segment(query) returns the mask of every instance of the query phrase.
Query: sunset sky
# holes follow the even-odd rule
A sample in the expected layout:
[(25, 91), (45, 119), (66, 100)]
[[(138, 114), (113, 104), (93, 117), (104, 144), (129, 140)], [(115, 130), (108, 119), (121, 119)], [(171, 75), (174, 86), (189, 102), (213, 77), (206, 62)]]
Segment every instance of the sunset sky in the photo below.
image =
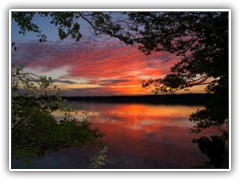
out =
[[(50, 24), (47, 18), (36, 17), (35, 20), (43, 31), (47, 36), (47, 42), (40, 43), (36, 34), (29, 33), (24, 36), (18, 34), (19, 30), (15, 22), (12, 22), (12, 41), (16, 42), (17, 47), (17, 51), (12, 53), (12, 64), (24, 66), (26, 71), (35, 73), (39, 75), (44, 75), (51, 76), (56, 84), (62, 89), (62, 95), (71, 96), (88, 96), (125, 95), (133, 95), (152, 94), (151, 90), (142, 88), (141, 81), (146, 79), (162, 77), (170, 72), (170, 67), (180, 60), (178, 58), (168, 61), (164, 61), (173, 55), (166, 52), (162, 52), (154, 53), (148, 56), (139, 51), (136, 46), (132, 46), (126, 45), (117, 39), (102, 35), (95, 35), (90, 32), (88, 25), (83, 21), (81, 25), (81, 31), (83, 36), (79, 43), (69, 38), (65, 40), (59, 40), (56, 28)], [(189, 92), (203, 92), (203, 87), (196, 87)]]

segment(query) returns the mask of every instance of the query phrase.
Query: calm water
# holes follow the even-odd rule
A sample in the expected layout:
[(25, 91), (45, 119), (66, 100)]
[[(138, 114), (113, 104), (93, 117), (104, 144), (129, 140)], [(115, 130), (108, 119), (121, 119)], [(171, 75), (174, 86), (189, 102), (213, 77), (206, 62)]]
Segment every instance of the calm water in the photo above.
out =
[[(145, 168), (149, 169), (154, 168), (160, 169), (165, 168), (172, 168), (176, 169), (183, 168), (189, 168), (201, 164), (208, 159), (199, 149), (196, 143), (192, 143), (192, 139), (201, 137), (202, 135), (209, 136), (216, 133), (216, 130), (211, 129), (201, 134), (192, 134), (189, 129), (194, 125), (188, 119), (190, 114), (198, 109), (204, 108), (201, 106), (172, 105), (127, 104), (89, 103), (79, 102), (74, 103), (82, 107), (84, 111), (88, 113), (88, 118), (94, 128), (98, 128), (106, 135), (104, 138), (107, 142), (109, 149), (107, 153), (109, 163), (106, 168)], [(55, 152), (47, 152), (45, 156), (38, 159), (33, 160), (28, 168), (41, 168), (45, 169), (54, 168), (88, 168), (90, 158), (96, 154), (96, 149), (90, 147), (85, 149), (75, 148), (65, 149)], [(26, 168), (21, 161), (13, 161), (12, 162), (12, 168)], [(81, 119), (85, 116), (80, 109), (77, 118)]]

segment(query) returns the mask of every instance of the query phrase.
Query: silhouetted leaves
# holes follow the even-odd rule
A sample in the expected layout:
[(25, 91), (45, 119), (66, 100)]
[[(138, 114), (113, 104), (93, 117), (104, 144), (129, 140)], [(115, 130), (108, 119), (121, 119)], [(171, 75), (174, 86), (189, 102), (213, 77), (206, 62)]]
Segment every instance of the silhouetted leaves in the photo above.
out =
[(201, 129), (209, 127), (213, 125), (219, 125), (228, 123), (228, 46), (228, 12), (182, 12), (136, 13), (132, 12), (128, 14), (131, 20), (134, 21), (134, 33), (129, 34), (128, 38), (132, 39), (134, 43), (140, 43), (140, 49), (147, 54), (153, 51), (165, 50), (171, 52), (182, 59), (171, 68), (171, 73), (166, 75), (164, 78), (152, 79), (143, 81), (143, 87), (154, 87), (155, 93), (161, 92), (165, 93), (170, 92), (172, 93), (181, 89), (186, 90), (194, 86), (207, 85), (206, 92), (214, 94), (213, 98), (211, 98), (204, 109), (192, 114), (190, 120), (197, 123), (193, 130), (198, 133)]
[[(155, 93), (162, 92), (166, 93), (181, 90), (187, 90), (193, 86), (206, 85), (206, 92), (213, 94), (212, 98), (206, 103), (205, 108), (196, 112), (191, 115), (190, 120), (196, 123), (196, 126), (192, 128), (194, 132), (199, 132), (203, 129), (213, 126), (220, 126), (224, 124), (228, 124), (228, 69), (229, 45), (228, 12), (211, 12), (205, 11), (203, 12), (101, 12), (12, 12), (12, 18), (18, 23), (20, 30), (20, 34), (24, 34), (29, 31), (37, 33), (40, 42), (44, 42), (47, 38), (32, 20), (35, 14), (45, 17), (49, 17), (52, 24), (56, 26), (59, 38), (64, 39), (70, 36), (77, 41), (81, 40), (82, 35), (80, 31), (81, 27), (80, 23), (83, 19), (90, 26), (95, 34), (105, 34), (119, 39), (128, 45), (132, 45), (136, 44), (141, 51), (147, 55), (155, 51), (168, 51), (173, 55), (167, 61), (176, 57), (182, 59), (171, 68), (171, 72), (162, 78), (152, 79), (143, 81), (142, 86), (146, 88), (154, 87)], [(212, 158), (211, 162), (207, 162), (206, 166), (221, 168), (222, 159), (215, 158), (214, 152), (218, 149), (223, 152), (223, 144), (221, 138), (213, 137), (210, 140), (204, 137), (196, 141), (203, 152)], [(33, 90), (38, 90), (31, 85), (31, 81), (23, 76), (18, 79), (23, 82), (24, 87)], [(40, 119), (43, 118), (52, 120), (49, 114), (38, 114)], [(43, 78), (41, 81), (42, 89), (49, 87)], [(18, 86), (16, 83), (13, 87), (13, 95), (19, 96), (16, 90)], [(30, 150), (36, 154), (41, 153), (38, 148)], [(16, 70), (15, 74), (19, 76), (20, 70)], [(29, 148), (25, 147), (24, 152), (29, 152)], [(27, 107), (25, 115), (30, 113)], [(19, 118), (15, 118), (15, 122), (20, 122)], [(61, 126), (68, 127), (69, 124), (64, 124)], [(15, 43), (11, 46), (16, 50)], [(29, 101), (33, 106), (35, 102)], [(22, 105), (14, 107), (19, 109)], [(205, 149), (203, 145), (208, 148)]]
[[(99, 129), (93, 129), (90, 127), (91, 123), (86, 118), (78, 120), (71, 117), (71, 114), (75, 109), (66, 104), (60, 97), (58, 88), (52, 83), (52, 79), (45, 76), (38, 76), (34, 74), (23, 72), (23, 67), (12, 67), (12, 118), (11, 127), (12, 131), (11, 138), (12, 159), (20, 159), (28, 162), (31, 158), (43, 156), (46, 150), (57, 150), (62, 148), (75, 147), (80, 147), (91, 144), (102, 146), (104, 143), (101, 139), (103, 136)], [(62, 112), (60, 117), (57, 120), (53, 113), (54, 112)]]
[(206, 161), (204, 164), (196, 166), (196, 168), (228, 168), (228, 160), (228, 133), (224, 132), (222, 136), (211, 136), (211, 138), (206, 137), (202, 137), (198, 139), (194, 139), (193, 142), (193, 143), (197, 143), (199, 148), (200, 148), (201, 152), (205, 154), (209, 157), (209, 161)]

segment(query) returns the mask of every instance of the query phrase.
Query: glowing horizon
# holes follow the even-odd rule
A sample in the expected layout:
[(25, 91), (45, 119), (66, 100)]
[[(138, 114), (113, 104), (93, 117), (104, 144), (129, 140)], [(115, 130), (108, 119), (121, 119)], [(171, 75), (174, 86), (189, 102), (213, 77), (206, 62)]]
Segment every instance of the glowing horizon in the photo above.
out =
[[(126, 45), (117, 39), (102, 35), (98, 36), (91, 34), (86, 35), (78, 42), (69, 39), (63, 40), (53, 40), (41, 43), (36, 40), (27, 38), (17, 42), (17, 51), (12, 53), (12, 63), (16, 65), (23, 65), (26, 71), (40, 75), (44, 75), (52, 77), (55, 83), (62, 91), (62, 95), (69, 96), (79, 96), (124, 95), (139, 95), (152, 94), (151, 89), (144, 89), (141, 84), (142, 80), (146, 80), (152, 78), (158, 78), (162, 77), (170, 72), (170, 67), (180, 60), (176, 58), (168, 61), (164, 61), (173, 55), (165, 51), (159, 52), (154, 52), (150, 55), (145, 55), (143, 52), (139, 51), (137, 47)], [(193, 87), (190, 92), (195, 93), (204, 92), (204, 87)]]

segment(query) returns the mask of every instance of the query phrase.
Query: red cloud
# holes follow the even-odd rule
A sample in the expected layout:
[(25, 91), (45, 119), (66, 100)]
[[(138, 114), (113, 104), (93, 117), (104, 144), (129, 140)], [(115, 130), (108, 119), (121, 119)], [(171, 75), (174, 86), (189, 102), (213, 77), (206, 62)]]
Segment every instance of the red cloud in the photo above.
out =
[[(177, 59), (165, 62), (163, 61), (172, 55), (166, 52), (157, 52), (147, 56), (143, 53), (133, 46), (127, 46), (118, 40), (113, 38), (99, 37), (95, 38), (91, 37), (87, 38), (85, 37), (80, 43), (68, 41), (61, 41), (44, 43), (30, 42), (24, 43), (19, 45), (19, 49), (17, 53), (13, 58), (13, 62), (17, 64), (23, 63), (26, 67), (42, 67), (43, 71), (49, 71), (68, 66), (66, 74), (61, 77), (62, 80), (83, 79), (87, 79), (90, 84), (98, 84), (100, 88), (95, 88), (99, 90), (87, 89), (90, 94), (98, 93), (107, 94), (144, 94), (149, 93), (141, 87), (141, 80), (151, 78), (157, 78), (169, 73), (171, 66), (179, 60)], [(88, 92), (81, 91), (85, 94)], [(70, 93), (73, 90), (69, 90)], [(75, 93), (80, 94), (75, 91)]]

